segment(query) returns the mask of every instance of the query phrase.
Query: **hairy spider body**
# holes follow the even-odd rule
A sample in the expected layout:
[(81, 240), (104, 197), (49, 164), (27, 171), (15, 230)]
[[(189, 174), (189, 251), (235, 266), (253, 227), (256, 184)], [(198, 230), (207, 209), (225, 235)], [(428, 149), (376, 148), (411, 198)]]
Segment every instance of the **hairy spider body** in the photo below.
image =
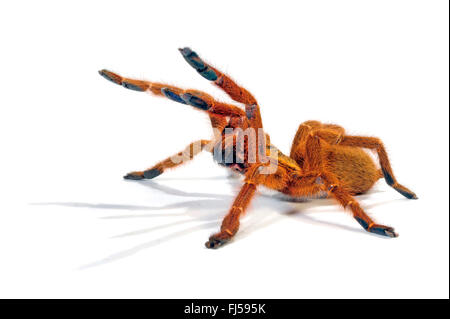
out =
[[(208, 114), (215, 133), (211, 140), (201, 140), (190, 144), (182, 151), (158, 163), (147, 170), (128, 173), (124, 178), (133, 180), (152, 179), (192, 158), (203, 150), (211, 151), (216, 162), (244, 176), (243, 185), (223, 221), (219, 232), (212, 235), (205, 244), (207, 248), (217, 248), (230, 240), (239, 230), (239, 218), (245, 211), (256, 192), (258, 186), (265, 186), (292, 197), (307, 197), (328, 196), (333, 198), (345, 208), (349, 208), (357, 221), (368, 232), (390, 237), (398, 237), (392, 227), (376, 224), (363, 210), (353, 196), (367, 192), (379, 178), (384, 177), (387, 183), (408, 199), (418, 199), (414, 193), (396, 181), (388, 157), (382, 142), (378, 138), (346, 135), (344, 129), (338, 125), (321, 123), (317, 121), (307, 121), (300, 125), (294, 138), (289, 156), (284, 154), (271, 144), (269, 135), (264, 132), (258, 103), (251, 93), (237, 84), (228, 76), (205, 62), (194, 52), (187, 47), (179, 50), (185, 60), (202, 76), (223, 90), (235, 101), (245, 105), (245, 110), (234, 105), (218, 101), (206, 93), (195, 90), (186, 90), (165, 84), (125, 78), (107, 70), (99, 71), (100, 75), (112, 82), (135, 91), (147, 91), (185, 105), (191, 106)], [(364, 148), (376, 151), (379, 160), (380, 170)]]

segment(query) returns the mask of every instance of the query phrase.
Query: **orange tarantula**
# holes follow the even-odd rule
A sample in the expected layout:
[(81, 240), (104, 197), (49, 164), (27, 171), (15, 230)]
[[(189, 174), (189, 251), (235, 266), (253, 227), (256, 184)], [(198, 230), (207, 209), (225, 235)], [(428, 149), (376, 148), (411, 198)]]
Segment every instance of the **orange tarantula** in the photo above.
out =
[[(217, 248), (230, 240), (239, 230), (239, 218), (245, 212), (259, 185), (270, 188), (292, 197), (312, 197), (325, 194), (333, 198), (342, 206), (350, 209), (355, 219), (366, 231), (384, 236), (393, 237), (397, 236), (393, 228), (376, 223), (367, 215), (353, 196), (368, 191), (380, 177), (384, 177), (387, 183), (404, 196), (410, 199), (417, 199), (416, 195), (407, 188), (398, 183), (394, 175), (383, 143), (378, 138), (346, 135), (342, 127), (332, 124), (323, 124), (317, 121), (307, 121), (300, 125), (294, 138), (289, 156), (283, 154), (270, 143), (269, 135), (264, 134), (259, 105), (252, 94), (237, 84), (228, 76), (204, 61), (191, 48), (178, 49), (186, 61), (202, 76), (223, 90), (235, 101), (245, 105), (245, 111), (237, 106), (215, 100), (212, 96), (200, 91), (180, 88), (165, 84), (125, 78), (107, 70), (99, 71), (100, 75), (112, 82), (132, 90), (144, 92), (148, 91), (157, 96), (162, 96), (179, 103), (191, 106), (208, 114), (213, 128), (216, 133), (212, 140), (202, 140), (191, 144), (178, 156), (186, 155), (183, 160), (190, 160), (202, 150), (210, 150), (218, 163), (238, 172), (244, 176), (243, 184), (228, 213), (223, 220), (220, 231), (212, 235), (205, 244), (207, 248)], [(133, 180), (152, 179), (162, 174), (166, 170), (179, 165), (184, 161), (175, 161), (172, 157), (158, 163), (147, 170), (128, 173), (124, 178)], [(377, 152), (381, 169), (377, 167), (364, 148), (373, 150)]]

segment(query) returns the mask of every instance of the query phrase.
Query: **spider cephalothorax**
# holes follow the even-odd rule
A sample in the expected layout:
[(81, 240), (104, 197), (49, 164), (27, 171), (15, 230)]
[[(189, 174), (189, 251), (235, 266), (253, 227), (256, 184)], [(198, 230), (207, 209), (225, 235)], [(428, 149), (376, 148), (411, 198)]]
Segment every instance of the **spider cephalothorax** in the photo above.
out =
[[(137, 180), (154, 178), (165, 171), (191, 159), (202, 150), (207, 150), (213, 153), (214, 158), (219, 164), (238, 172), (244, 176), (243, 185), (229, 212), (225, 217), (219, 232), (211, 236), (205, 245), (209, 248), (217, 248), (231, 239), (238, 232), (240, 216), (244, 213), (256, 191), (259, 184), (293, 197), (314, 197), (324, 193), (333, 198), (345, 208), (349, 208), (357, 221), (366, 231), (389, 237), (397, 237), (393, 228), (375, 223), (363, 210), (353, 196), (368, 191), (378, 179), (384, 177), (387, 183), (404, 196), (410, 199), (416, 199), (417, 195), (396, 181), (384, 147), (379, 138), (346, 135), (342, 127), (332, 124), (323, 124), (317, 121), (307, 121), (300, 125), (294, 138), (289, 156), (283, 154), (270, 143), (270, 137), (264, 132), (258, 103), (250, 92), (236, 84), (231, 78), (205, 62), (194, 52), (187, 47), (179, 50), (185, 60), (202, 76), (223, 90), (235, 101), (245, 105), (245, 111), (234, 105), (218, 101), (206, 93), (195, 90), (187, 90), (165, 84), (125, 78), (106, 70), (98, 71), (103, 77), (126, 88), (137, 91), (148, 91), (158, 96), (166, 97), (178, 103), (189, 105), (205, 112), (209, 115), (215, 136), (210, 140), (202, 140), (192, 143), (184, 150), (146, 170), (129, 173), (123, 178)], [(381, 169), (377, 167), (364, 148), (373, 150), (377, 152)]]

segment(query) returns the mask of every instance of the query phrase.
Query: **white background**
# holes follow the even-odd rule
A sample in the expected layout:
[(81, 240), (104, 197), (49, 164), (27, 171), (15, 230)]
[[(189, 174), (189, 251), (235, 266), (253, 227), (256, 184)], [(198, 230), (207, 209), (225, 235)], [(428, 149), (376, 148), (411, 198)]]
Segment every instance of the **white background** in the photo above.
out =
[[(428, 297), (449, 298), (448, 128), (448, 1), (402, 1), (91, 1), (5, 1), (0, 5), (1, 55), (0, 66), (1, 201), (0, 212), (0, 297), (74, 297), (213, 298), (219, 297), (282, 298), (357, 298)], [(253, 202), (234, 241), (219, 250), (207, 250), (203, 245), (210, 234), (217, 231), (241, 182), (227, 179), (227, 172), (213, 163), (210, 154), (202, 154), (192, 163), (147, 182), (123, 181), (122, 176), (129, 171), (144, 169), (182, 149), (193, 140), (211, 137), (208, 116), (183, 105), (121, 88), (102, 79), (96, 71), (105, 67), (126, 76), (200, 89), (228, 102), (228, 98), (189, 67), (176, 49), (187, 45), (249, 89), (261, 104), (264, 125), (274, 144), (287, 154), (296, 129), (302, 121), (314, 119), (343, 125), (350, 134), (377, 136), (385, 142), (398, 180), (419, 194), (419, 201), (407, 200), (380, 180), (370, 193), (357, 198), (376, 221), (395, 227), (401, 237), (391, 240), (364, 232), (351, 216), (329, 199), (300, 203), (284, 202), (265, 190)]]

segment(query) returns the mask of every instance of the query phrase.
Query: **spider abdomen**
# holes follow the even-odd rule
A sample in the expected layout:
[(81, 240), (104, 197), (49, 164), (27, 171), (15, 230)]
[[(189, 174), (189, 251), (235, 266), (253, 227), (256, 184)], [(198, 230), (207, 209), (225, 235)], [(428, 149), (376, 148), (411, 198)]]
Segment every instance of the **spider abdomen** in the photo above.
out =
[(330, 147), (326, 157), (328, 161), (327, 162), (328, 170), (335, 174), (343, 185), (353, 194), (359, 194), (367, 192), (374, 184), (377, 180), (383, 176), (368, 153), (362, 149), (353, 147), (335, 145)]

